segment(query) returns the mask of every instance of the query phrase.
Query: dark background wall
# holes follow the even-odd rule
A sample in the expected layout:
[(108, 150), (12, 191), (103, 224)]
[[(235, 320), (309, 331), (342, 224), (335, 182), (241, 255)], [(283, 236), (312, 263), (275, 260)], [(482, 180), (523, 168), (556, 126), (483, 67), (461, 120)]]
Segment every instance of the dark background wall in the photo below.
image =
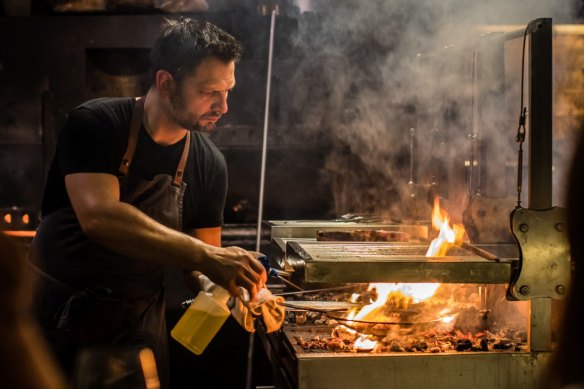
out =
[[(141, 10), (80, 14), (56, 14), (46, 4), (33, 3), (33, 15), (26, 17), (0, 17), (0, 163), (0, 209), (13, 207), (30, 209), (33, 213), (39, 209), (45, 174), (52, 156), (58, 135), (69, 111), (83, 101), (96, 97), (142, 95), (148, 90), (148, 52), (165, 17), (177, 17), (181, 15), (164, 15), (154, 10)], [(213, 12), (184, 14), (189, 17), (203, 18), (215, 23), (240, 39), (245, 46), (245, 54), (236, 71), (237, 87), (230, 97), (230, 110), (211, 137), (225, 155), (229, 171), (229, 189), (225, 213), (225, 223), (253, 223), (257, 220), (260, 168), (268, 49), (269, 17), (259, 13), (255, 3)], [(324, 135), (322, 128), (310, 128), (308, 132), (301, 116), (291, 117), (290, 109), (285, 109), (289, 68), (295, 66), (294, 52), (290, 47), (290, 30), (295, 28), (296, 20), (283, 15), (278, 19), (273, 71), (264, 210), (264, 219), (328, 218), (332, 215), (331, 192), (323, 161), (331, 143)]]

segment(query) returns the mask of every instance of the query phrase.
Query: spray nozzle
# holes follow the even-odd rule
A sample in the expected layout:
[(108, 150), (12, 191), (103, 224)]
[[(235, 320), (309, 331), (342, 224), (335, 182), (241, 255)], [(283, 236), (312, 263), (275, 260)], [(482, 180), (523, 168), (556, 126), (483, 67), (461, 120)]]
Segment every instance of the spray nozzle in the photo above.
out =
[(270, 277), (271, 276), (277, 278), (279, 278), (280, 275), (277, 270), (272, 268), (270, 264), (269, 258), (264, 255), (257, 258), (263, 266)]
[(276, 278), (282, 281), (286, 284), (298, 290), (304, 291), (303, 289), (286, 279), (281, 276), (283, 275), (290, 276), (289, 272), (281, 271), (277, 270), (271, 267), (270, 262), (268, 257), (264, 255), (257, 258), (266, 270), (269, 276)]

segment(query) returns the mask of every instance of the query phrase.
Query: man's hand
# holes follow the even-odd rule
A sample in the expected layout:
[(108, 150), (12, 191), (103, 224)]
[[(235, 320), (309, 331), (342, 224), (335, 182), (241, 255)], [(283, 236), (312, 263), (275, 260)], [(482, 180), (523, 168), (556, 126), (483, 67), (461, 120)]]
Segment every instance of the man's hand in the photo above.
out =
[(255, 300), (258, 290), (265, 286), (267, 279), (267, 274), (262, 264), (258, 261), (253, 253), (238, 247), (217, 248), (209, 246), (208, 260), (201, 264), (201, 271), (206, 275), (214, 282), (228, 290), (232, 296), (238, 296), (240, 293), (239, 287), (245, 288), (250, 294), (251, 300)]

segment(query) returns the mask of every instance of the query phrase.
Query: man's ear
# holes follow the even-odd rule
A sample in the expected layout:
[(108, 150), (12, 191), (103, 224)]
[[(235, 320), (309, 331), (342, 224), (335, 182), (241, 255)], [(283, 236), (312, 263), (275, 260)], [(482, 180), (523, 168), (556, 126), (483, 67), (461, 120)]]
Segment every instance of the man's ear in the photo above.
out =
[(171, 96), (174, 91), (176, 86), (175, 81), (172, 75), (168, 71), (164, 70), (158, 70), (156, 73), (156, 86), (159, 92), (163, 97), (167, 97)]

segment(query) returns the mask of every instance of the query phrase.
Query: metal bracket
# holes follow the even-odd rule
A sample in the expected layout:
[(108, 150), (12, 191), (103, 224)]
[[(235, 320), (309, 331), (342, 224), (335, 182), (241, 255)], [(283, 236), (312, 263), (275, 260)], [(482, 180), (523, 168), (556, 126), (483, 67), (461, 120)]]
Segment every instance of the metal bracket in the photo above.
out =
[(555, 207), (547, 210), (535, 210), (520, 208), (515, 209), (511, 214), (511, 230), (520, 248), (519, 264), (512, 277), (508, 290), (508, 298), (516, 300), (527, 300), (544, 297), (559, 299), (565, 298), (570, 279), (570, 259), (568, 237), (566, 229), (566, 209)]

